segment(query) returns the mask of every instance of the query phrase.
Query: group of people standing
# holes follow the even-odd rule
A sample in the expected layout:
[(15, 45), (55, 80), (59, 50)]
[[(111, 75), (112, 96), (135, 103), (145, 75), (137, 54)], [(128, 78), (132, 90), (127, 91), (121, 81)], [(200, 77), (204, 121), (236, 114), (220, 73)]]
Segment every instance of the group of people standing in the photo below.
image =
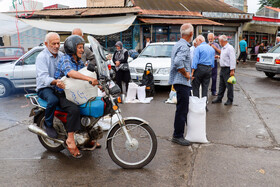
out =
[[(219, 44), (214, 42), (214, 33), (208, 33), (208, 39), (209, 43), (207, 44), (204, 37), (200, 34), (193, 42), (192, 48), (190, 43), (192, 43), (194, 33), (193, 26), (188, 23), (182, 25), (180, 29), (181, 38), (175, 45), (172, 52), (171, 61), (171, 66), (169, 84), (173, 84), (177, 94), (177, 101), (172, 142), (186, 146), (190, 145), (190, 142), (184, 138), (184, 129), (187, 122), (187, 118), (189, 101), (189, 97), (192, 89), (193, 95), (199, 97), (199, 88), (202, 87), (202, 97), (208, 97), (208, 89), (211, 77), (212, 79), (212, 84), (211, 89), (212, 95), (218, 97), (211, 103), (221, 103), (226, 89), (228, 89), (227, 94), (228, 100), (223, 104), (228, 105), (232, 105), (233, 99), (233, 85), (227, 82), (230, 76), (234, 76), (235, 72), (236, 64), (235, 48), (227, 42), (227, 36), (223, 35), (219, 36)], [(221, 66), (219, 88), (218, 95), (216, 92), (217, 68), (217, 59), (220, 59), (220, 68)]]
[[(57, 138), (58, 135), (53, 126), (54, 113), (57, 106), (64, 110), (67, 114), (66, 130), (68, 135), (65, 143), (72, 156), (76, 158), (81, 157), (81, 154), (75, 143), (74, 136), (74, 132), (80, 130), (81, 126), (79, 106), (72, 102), (66, 99), (65, 92), (64, 93), (65, 86), (61, 79), (64, 76), (76, 79), (87, 81), (94, 86), (98, 86), (98, 80), (94, 78), (82, 74), (78, 71), (85, 67), (88, 63), (95, 64), (95, 57), (92, 51), (86, 46), (83, 37), (83, 32), (78, 27), (72, 31), (72, 35), (65, 40), (63, 47), (60, 47), (60, 37), (57, 33), (53, 32), (48, 33), (45, 38), (45, 49), (36, 57), (36, 83), (37, 85), (36, 90), (39, 97), (47, 101), (47, 106), (45, 110), (45, 117), (44, 126), (49, 137), (53, 138)], [(122, 46), (122, 42), (116, 42), (116, 51), (113, 57), (113, 61), (117, 68), (122, 64), (127, 62), (128, 55), (126, 50)], [(117, 83), (121, 86), (121, 81), (129, 82), (130, 78), (129, 70), (123, 73), (121, 69), (117, 73)], [(92, 141), (87, 146), (92, 147), (96, 145), (97, 149), (102, 146), (96, 142)]]

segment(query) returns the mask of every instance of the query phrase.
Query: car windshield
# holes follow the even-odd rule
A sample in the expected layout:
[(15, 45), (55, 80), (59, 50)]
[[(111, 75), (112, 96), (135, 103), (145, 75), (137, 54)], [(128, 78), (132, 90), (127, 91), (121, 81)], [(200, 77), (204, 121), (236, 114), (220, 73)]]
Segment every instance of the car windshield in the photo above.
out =
[(172, 44), (168, 45), (150, 45), (146, 47), (140, 55), (140, 57), (156, 57), (171, 58), (172, 49), (174, 45), (170, 45)]
[(280, 53), (280, 45), (273, 47), (272, 49), (267, 52), (269, 53)]
[(14, 56), (18, 57), (22, 56), (24, 52), (23, 49), (19, 48), (14, 48), (8, 47), (10, 48), (0, 48), (0, 58), (3, 57), (16, 57)]

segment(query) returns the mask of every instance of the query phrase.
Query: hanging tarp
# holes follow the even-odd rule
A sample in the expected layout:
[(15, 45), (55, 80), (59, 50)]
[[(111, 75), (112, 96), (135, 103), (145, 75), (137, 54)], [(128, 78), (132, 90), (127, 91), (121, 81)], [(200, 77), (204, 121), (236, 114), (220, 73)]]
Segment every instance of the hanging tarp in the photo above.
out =
[(74, 28), (81, 28), (84, 33), (96, 35), (108, 35), (124, 31), (128, 29), (134, 21), (136, 17), (135, 15), (130, 15), (126, 16), (105, 17), (91, 18), (79, 18), (57, 19), (43, 19), (39, 20), (29, 19), (22, 19), (22, 21), (31, 26), (50, 31), (67, 31), (71, 32)]
[(11, 16), (1, 13), (0, 14), (0, 23), (1, 27), (0, 32), (0, 37), (1, 37), (5, 35), (12, 35), (17, 33), (18, 32), (23, 32), (32, 28), (33, 27), (19, 20), (18, 21), (16, 17)]

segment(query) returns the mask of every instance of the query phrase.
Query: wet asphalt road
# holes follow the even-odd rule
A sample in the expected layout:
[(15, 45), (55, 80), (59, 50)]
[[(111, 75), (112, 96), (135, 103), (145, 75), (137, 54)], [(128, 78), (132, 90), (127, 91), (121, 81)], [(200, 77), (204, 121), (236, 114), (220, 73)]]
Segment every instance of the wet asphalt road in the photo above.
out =
[[(36, 136), (26, 129), (31, 120), (28, 116), (32, 106), (22, 95), (26, 92), (21, 90), (9, 97), (0, 99), (0, 186), (114, 186), (250, 186), (280, 186), (280, 96), (279, 92), (280, 84), (280, 75), (272, 79), (266, 77), (264, 73), (256, 71), (252, 62), (247, 65), (239, 65), (236, 73), (237, 83), (234, 87), (235, 100), (233, 106), (225, 106), (221, 104), (208, 104), (209, 111), (207, 115), (207, 136), (210, 143), (202, 145), (197, 144), (187, 147), (176, 145), (170, 142), (173, 126), (175, 105), (163, 103), (168, 96), (170, 89), (157, 89), (157, 93), (151, 104), (128, 104), (120, 106), (124, 116), (136, 116), (147, 120), (158, 136), (158, 151), (153, 161), (143, 169), (137, 170), (125, 170), (120, 168), (110, 159), (106, 149), (101, 149), (90, 152), (83, 152), (83, 157), (78, 160), (72, 158), (66, 150), (59, 153), (48, 152), (39, 142)], [(104, 145), (104, 137), (100, 142)], [(214, 98), (210, 97), (210, 101)]]

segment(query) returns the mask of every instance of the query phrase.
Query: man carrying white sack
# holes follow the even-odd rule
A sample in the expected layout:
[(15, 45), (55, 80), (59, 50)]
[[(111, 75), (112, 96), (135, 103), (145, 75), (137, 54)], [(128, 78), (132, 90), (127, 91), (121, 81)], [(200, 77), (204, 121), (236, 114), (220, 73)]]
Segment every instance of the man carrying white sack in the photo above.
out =
[(191, 85), (190, 81), (191, 77), (191, 70), (190, 43), (193, 38), (193, 26), (188, 23), (181, 25), (180, 31), (181, 35), (181, 39), (177, 42), (173, 48), (171, 59), (171, 68), (169, 80), (169, 84), (173, 85), (177, 93), (177, 100), (175, 117), (174, 124), (174, 129), (172, 141), (173, 142), (183, 146), (189, 146), (191, 143), (184, 138), (184, 131), (187, 120), (188, 109), (190, 92), (191, 90)]

